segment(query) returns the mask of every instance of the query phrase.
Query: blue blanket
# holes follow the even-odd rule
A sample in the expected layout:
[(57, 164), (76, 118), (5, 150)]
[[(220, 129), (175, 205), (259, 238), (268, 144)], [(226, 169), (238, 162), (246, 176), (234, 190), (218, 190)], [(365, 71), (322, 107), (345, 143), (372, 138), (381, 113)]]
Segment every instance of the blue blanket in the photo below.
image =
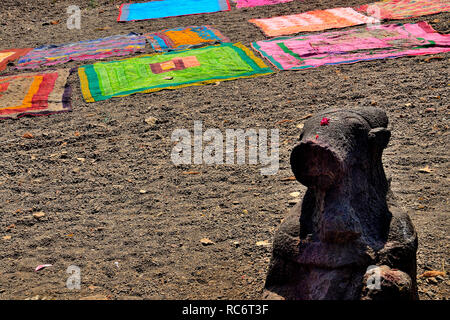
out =
[(141, 20), (161, 18), (176, 16), (226, 11), (230, 10), (229, 0), (162, 0), (158, 1), (155, 1), (143, 3), (136, 3), (124, 4), (121, 6), (118, 21), (124, 21)]

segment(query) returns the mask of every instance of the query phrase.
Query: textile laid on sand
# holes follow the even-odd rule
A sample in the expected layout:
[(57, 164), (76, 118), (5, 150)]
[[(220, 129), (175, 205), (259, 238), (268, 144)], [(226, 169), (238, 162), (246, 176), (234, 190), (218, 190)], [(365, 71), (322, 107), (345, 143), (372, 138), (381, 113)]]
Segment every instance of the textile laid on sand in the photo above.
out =
[(252, 19), (248, 21), (259, 27), (269, 37), (285, 35), (308, 31), (317, 31), (335, 28), (340, 28), (369, 23), (379, 23), (378, 19), (361, 14), (351, 8), (333, 8), (335, 9), (318, 10), (287, 16), (283, 16), (261, 19)]
[(250, 7), (260, 6), (277, 4), (289, 2), (294, 1), (292, 0), (237, 0), (237, 4), (236, 6), (237, 8)]
[(26, 54), (30, 51), (34, 49), (30, 48), (26, 48), (20, 49), (15, 48), (15, 49), (0, 50), (0, 71), (4, 70), (9, 62), (13, 61)]
[(368, 60), (391, 58), (412, 55), (434, 54), (450, 51), (450, 35), (442, 35), (436, 32), (425, 21), (414, 24), (400, 24), (382, 25), (318, 34), (276, 38), (269, 40), (259, 41), (252, 44), (253, 48), (258, 51), (279, 69), (288, 70), (311, 68), (326, 65), (353, 63)]
[(168, 29), (153, 33), (143, 34), (150, 43), (155, 51), (160, 52), (165, 52), (175, 50), (182, 50), (206, 44), (212, 44), (224, 42), (229, 42), (228, 38), (224, 36), (221, 32), (210, 26), (191, 26), (187, 27)]
[(450, 0), (389, 0), (387, 1), (381, 1), (368, 4), (355, 8), (358, 11), (372, 16), (376, 16), (380, 19), (403, 19), (450, 11)]
[(127, 21), (152, 19), (186, 15), (209, 13), (224, 11), (230, 11), (230, 6), (228, 0), (161, 0), (152, 2), (121, 4), (119, 16), (117, 20), (120, 22)]
[(215, 82), (240, 78), (252, 77), (272, 73), (271, 69), (267, 67), (261, 59), (255, 56), (251, 50), (240, 44), (223, 43), (223, 44), (182, 51), (176, 51), (164, 54), (146, 55), (117, 61), (105, 62), (99, 62), (92, 65), (84, 66), (78, 69), (83, 96), (87, 102), (91, 102), (108, 99), (112, 97), (125, 96), (139, 92), (152, 92), (167, 89), (174, 89), (187, 86), (200, 85)]
[(54, 114), (71, 110), (70, 88), (67, 84), (67, 79), (70, 73), (70, 69), (62, 69), (58, 70), (54, 70), (38, 73), (29, 73), (0, 77), (0, 119), (17, 118), (27, 115), (37, 116)]
[(144, 51), (145, 47), (145, 38), (134, 33), (126, 35), (117, 35), (105, 38), (61, 45), (52, 45), (39, 47), (33, 50), (19, 60), (17, 67), (19, 69), (29, 69), (65, 63), (72, 60), (77, 60), (100, 59), (115, 56), (122, 56)]

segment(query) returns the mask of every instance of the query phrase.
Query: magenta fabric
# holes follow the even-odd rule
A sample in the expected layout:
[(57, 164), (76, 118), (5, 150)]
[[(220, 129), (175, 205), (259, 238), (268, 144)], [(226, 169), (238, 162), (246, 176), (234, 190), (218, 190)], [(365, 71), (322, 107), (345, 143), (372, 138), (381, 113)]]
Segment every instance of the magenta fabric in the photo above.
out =
[(237, 0), (237, 4), (236, 6), (237, 8), (250, 7), (260, 6), (276, 4), (284, 3), (294, 1), (292, 0)]
[(368, 60), (391, 58), (412, 55), (436, 54), (450, 51), (450, 35), (442, 35), (434, 31), (428, 23), (424, 22), (417, 23), (382, 25), (378, 25), (362, 28), (354, 28), (349, 30), (291, 37), (281, 37), (252, 43), (253, 48), (259, 52), (278, 68), (284, 70), (290, 70), (310, 68), (326, 65), (353, 63)]

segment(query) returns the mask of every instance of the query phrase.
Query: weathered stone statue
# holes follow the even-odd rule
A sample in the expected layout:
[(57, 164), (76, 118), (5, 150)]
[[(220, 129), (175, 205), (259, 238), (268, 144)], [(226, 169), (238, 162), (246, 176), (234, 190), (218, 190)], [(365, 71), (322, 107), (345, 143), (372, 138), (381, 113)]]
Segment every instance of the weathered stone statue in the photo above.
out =
[(416, 269), (417, 235), (407, 214), (396, 205), (382, 166), (382, 153), (390, 138), (390, 132), (387, 128), (388, 119), (384, 111), (374, 108), (361, 108), (348, 110), (332, 109), (312, 117), (306, 122), (298, 144), (293, 150), (291, 156), (291, 166), (296, 179), (308, 188), (302, 202), (294, 206), (275, 234), (272, 257), (263, 294), (264, 299), (374, 299), (417, 299)]

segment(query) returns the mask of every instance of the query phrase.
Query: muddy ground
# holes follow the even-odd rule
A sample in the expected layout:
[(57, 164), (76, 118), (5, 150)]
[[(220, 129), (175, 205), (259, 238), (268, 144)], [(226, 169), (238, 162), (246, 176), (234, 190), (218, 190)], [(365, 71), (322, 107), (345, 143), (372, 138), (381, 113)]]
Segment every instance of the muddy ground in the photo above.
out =
[[(97, 294), (112, 299), (256, 299), (260, 297), (271, 252), (271, 246), (255, 246), (256, 241), (272, 240), (274, 231), (289, 208), (290, 192), (299, 191), (302, 197), (306, 189), (296, 181), (282, 181), (291, 175), (289, 155), (301, 131), (297, 127), (307, 115), (332, 107), (378, 106), (388, 113), (392, 130), (391, 142), (383, 157), (386, 173), (393, 178), (392, 187), (415, 224), (419, 237), (418, 274), (449, 267), (449, 96), (449, 54), (440, 54), (441, 58), (428, 60), (423, 56), (365, 62), (350, 65), (328, 66), (302, 71), (277, 71), (272, 75), (147, 94), (139, 94), (90, 104), (83, 102), (77, 74), (70, 75), (69, 82), (73, 88), (73, 112), (53, 116), (1, 121), (0, 160), (0, 299), (76, 299)], [(314, 9), (363, 4), (365, 0), (304, 1), (218, 13), (125, 23), (116, 23), (119, 1), (86, 1), (2, 0), (0, 4), (0, 49), (65, 43), (130, 32), (149, 32), (171, 27), (212, 24), (233, 40), (246, 45), (266, 37), (247, 19), (295, 13)], [(178, 128), (193, 130), (193, 120), (202, 120), (204, 128), (280, 128), (280, 170), (276, 176), (261, 176), (259, 165), (175, 166), (170, 160), (172, 131)], [(449, 277), (428, 280), (419, 279), (420, 299), (449, 299)], [(410, 22), (426, 20), (440, 33), (450, 33), (449, 12), (403, 21)], [(73, 3), (82, 7), (82, 30), (68, 30), (66, 8)], [(81, 268), (81, 290), (66, 289), (67, 269), (71, 264)], [(50, 268), (34, 272), (36, 266), (44, 263), (53, 264)], [(159, 119), (154, 127), (144, 121), (149, 116)], [(206, 247), (199, 241), (204, 237), (215, 243)], [(44, 216), (38, 219), (32, 217), (35, 212), (44, 212)], [(71, 68), (82, 64), (73, 62), (63, 66)], [(32, 133), (33, 139), (23, 139), (24, 133)], [(428, 173), (419, 172), (426, 165), (432, 170)], [(200, 174), (183, 174), (197, 170)], [(9, 68), (3, 74), (16, 72)]]

